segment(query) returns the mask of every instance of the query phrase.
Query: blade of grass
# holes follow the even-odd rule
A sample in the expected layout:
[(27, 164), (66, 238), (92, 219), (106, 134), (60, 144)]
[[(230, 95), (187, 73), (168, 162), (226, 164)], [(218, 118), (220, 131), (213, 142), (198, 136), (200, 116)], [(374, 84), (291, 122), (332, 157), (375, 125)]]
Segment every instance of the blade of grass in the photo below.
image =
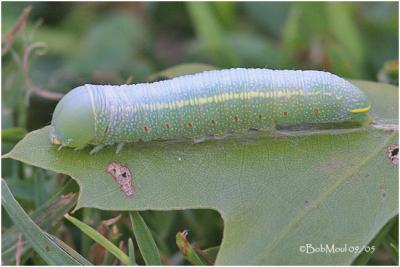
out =
[(214, 8), (221, 23), (224, 27), (226, 29), (233, 29), (237, 20), (237, 14), (236, 12), (239, 6), (235, 3), (231, 2), (219, 1), (214, 1), (216, 2), (212, 2), (212, 7)]
[(64, 217), (96, 242), (102, 246), (108, 251), (121, 261), (124, 264), (128, 264), (129, 258), (127, 255), (111, 242), (108, 240), (94, 229), (90, 226), (69, 215), (70, 214), (65, 214)]
[(230, 45), (226, 40), (224, 36), (224, 31), (221, 29), (220, 24), (216, 17), (213, 13), (209, 3), (205, 2), (187, 2), (186, 5), (197, 35), (199, 39), (205, 46), (210, 54), (218, 60), (219, 65), (234, 66), (239, 65), (239, 61), (236, 54), (233, 51)]
[[(12, 178), (4, 178), (7, 183), (15, 198), (19, 200), (33, 202), (34, 198), (34, 193), (32, 189), (33, 185), (33, 181), (31, 180), (21, 180), (15, 177), (10, 177)], [(3, 164), (3, 168), (4, 170), (4, 166)]]
[(186, 237), (188, 233), (186, 230), (182, 232), (178, 232), (176, 236), (176, 243), (182, 254), (185, 258), (186, 260), (195, 265), (208, 265), (208, 263), (199, 255), (188, 241)]
[[(90, 247), (93, 243), (93, 241), (86, 235), (82, 232), (81, 235), (81, 249), (82, 255), (84, 255), (87, 257), (89, 254)], [(82, 219), (85, 223), (89, 221), (92, 215), (92, 213), (93, 209), (85, 208), (82, 212)]]
[(110, 253), (106, 250), (104, 256), (103, 265), (108, 266), (108, 265), (112, 265), (113, 258), (114, 259), (116, 258)]
[[(76, 193), (71, 193), (77, 190), (77, 185), (71, 178), (59, 191), (30, 215), (31, 219), (41, 228), (45, 231), (49, 231), (52, 227), (54, 225), (62, 219), (64, 214), (71, 210), (76, 203), (78, 196)], [(5, 265), (15, 265), (15, 259), (13, 256), (16, 252), (16, 247), (19, 231), (15, 225), (14, 225), (2, 234), (2, 259)], [(23, 249), (23, 254), (25, 254), (32, 249), (30, 243), (25, 243)]]
[(147, 225), (143, 219), (138, 212), (134, 211), (129, 213), (130, 218), (134, 234), (139, 247), (139, 249), (146, 264), (149, 265), (162, 265), (159, 252), (155, 242), (149, 229)]
[(300, 6), (292, 5), (282, 32), (282, 46), (284, 53), (286, 64), (293, 66), (295, 64), (296, 52), (303, 48), (304, 44), (303, 38), (304, 37), (299, 30), (301, 26), (300, 22), (302, 14), (302, 10)]
[(384, 242), (383, 240), (383, 245), (393, 261), (397, 266), (398, 264), (398, 252), (396, 248), (397, 241), (390, 236), (391, 235), (386, 235)]
[(45, 187), (43, 185), (46, 183), (45, 176), (43, 169), (35, 168), (33, 178), (34, 192), (35, 208), (39, 207), (44, 203), (45, 203), (48, 198), (48, 194)]
[(5, 209), (19, 230), (24, 234), (24, 238), (30, 243), (38, 254), (50, 265), (92, 265), (88, 261), (71, 248), (70, 248), (55, 237), (41, 230), (32, 220), (14, 198), (5, 181), (1, 178), (2, 204)]
[(45, 232), (45, 235), (56, 244), (64, 251), (69, 255), (73, 256), (74, 258), (81, 259), (81, 265), (92, 265), (90, 262), (85, 259), (85, 258), (70, 247), (61, 240), (50, 234)]
[(1, 139), (3, 143), (7, 143), (14, 144), (21, 140), (27, 134), (27, 130), (24, 128), (19, 127), (15, 127), (13, 128), (7, 128), (2, 130), (1, 133)]
[(135, 259), (134, 245), (132, 240), (133, 239), (129, 238), (128, 243), (128, 247), (129, 261), (128, 265), (132, 266), (137, 265)]
[(391, 243), (390, 244), (390, 248), (393, 254), (394, 256), (395, 254), (396, 259), (397, 259), (395, 263), (398, 264), (398, 260), (399, 256), (398, 248), (395, 244)]

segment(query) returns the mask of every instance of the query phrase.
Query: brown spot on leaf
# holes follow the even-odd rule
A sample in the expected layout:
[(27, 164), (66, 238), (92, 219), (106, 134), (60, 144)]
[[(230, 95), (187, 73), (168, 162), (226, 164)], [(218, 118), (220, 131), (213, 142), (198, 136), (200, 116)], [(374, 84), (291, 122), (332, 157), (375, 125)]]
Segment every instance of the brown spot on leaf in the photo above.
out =
[(387, 152), (386, 150), (387, 155), (390, 160), (394, 165), (398, 165), (399, 161), (399, 146), (397, 144), (393, 144), (389, 146), (388, 145)]
[(121, 191), (125, 193), (125, 195), (129, 197), (133, 196), (134, 192), (134, 189), (132, 183), (133, 178), (132, 180), (133, 175), (126, 164), (122, 164), (112, 161), (114, 162), (111, 162), (107, 165), (106, 172), (110, 174), (119, 185)]

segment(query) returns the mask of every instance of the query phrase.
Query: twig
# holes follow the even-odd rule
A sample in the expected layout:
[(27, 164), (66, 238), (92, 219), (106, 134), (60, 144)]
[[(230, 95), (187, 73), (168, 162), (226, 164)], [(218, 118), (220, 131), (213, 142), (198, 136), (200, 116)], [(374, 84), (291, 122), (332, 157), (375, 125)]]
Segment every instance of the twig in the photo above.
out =
[(47, 46), (45, 43), (41, 42), (37, 42), (27, 46), (24, 50), (24, 52), (22, 64), (24, 71), (27, 71), (29, 66), (29, 57), (32, 51), (33, 51), (36, 49), (41, 49), (43, 50), (38, 50), (36, 51), (36, 55), (44, 55), (47, 51)]
[[(33, 94), (37, 95), (43, 98), (51, 100), (57, 100), (61, 99), (64, 95), (64, 94), (56, 92), (52, 92), (44, 90), (35, 85), (29, 74), (29, 57), (31, 53), (35, 50), (36, 50), (36, 55), (42, 55), (46, 53), (47, 45), (41, 42), (37, 42), (30, 45), (24, 49), (24, 52), (22, 60), (22, 67), (24, 78), (28, 88), (29, 88), (26, 95), (26, 102), (28, 101), (29, 97)], [(41, 50), (37, 50), (35, 49), (43, 49)]]
[(33, 39), (34, 35), (39, 27), (43, 24), (43, 18), (39, 18), (34, 24), (27, 39), (28, 44), (29, 43), (33, 42)]
[(2, 56), (6, 54), (11, 48), (14, 42), (15, 37), (19, 31), (20, 32), (25, 27), (28, 17), (32, 9), (32, 6), (29, 6), (24, 9), (22, 14), (13, 28), (6, 34), (4, 40), (5, 38), (4, 44), (2, 48)]
[(33, 90), (29, 93), (32, 93), (43, 98), (50, 100), (60, 100), (64, 95), (63, 93), (53, 92), (45, 90), (39, 89), (40, 88), (35, 88), (35, 90)]
[[(59, 93), (55, 93), (46, 91), (39, 88), (35, 85), (30, 77), (29, 72), (29, 57), (32, 51), (39, 48), (43, 49), (35, 52), (38, 55), (42, 55), (46, 53), (47, 45), (41, 42), (36, 42), (24, 48), (22, 58), (13, 50), (11, 50), (14, 61), (19, 65), (23, 72), (24, 78), (28, 88), (29, 88), (26, 98), (28, 98), (33, 93), (45, 98), (55, 100), (62, 98), (63, 94)], [(16, 33), (22, 29), (25, 25), (29, 14), (32, 8), (33, 7), (29, 6), (24, 9), (23, 13), (14, 27), (6, 36), (5, 47), (2, 51), (3, 54), (5, 48), (7, 53), (12, 47), (12, 43), (14, 40)], [(35, 28), (41, 24), (36, 22)]]
[(100, 223), (105, 226), (110, 226), (116, 223), (122, 216), (122, 214), (118, 214), (116, 217), (106, 220), (104, 220)]
[(21, 262), (21, 255), (22, 257), (24, 243), (23, 238), (23, 234), (19, 232), (18, 239), (16, 247), (16, 265), (19, 266)]
[(125, 83), (126, 84), (130, 84), (133, 80), (133, 75), (130, 75), (127, 79)]

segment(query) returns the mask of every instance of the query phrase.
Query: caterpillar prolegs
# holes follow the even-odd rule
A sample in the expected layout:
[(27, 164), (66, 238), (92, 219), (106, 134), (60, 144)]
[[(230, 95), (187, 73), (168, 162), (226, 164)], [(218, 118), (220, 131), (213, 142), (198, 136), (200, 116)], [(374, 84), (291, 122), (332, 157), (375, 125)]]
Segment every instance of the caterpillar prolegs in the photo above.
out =
[(117, 150), (121, 149), (124, 143), (140, 141), (165, 140), (180, 138), (194, 138), (211, 135), (215, 136), (246, 131), (250, 129), (266, 129), (272, 126), (292, 126), (306, 124), (317, 124), (352, 122), (362, 122), (367, 120), (370, 104), (365, 94), (350, 82), (328, 72), (260, 69), (241, 69), (213, 70), (157, 82), (128, 85), (85, 85), (77, 87), (64, 96), (55, 109), (50, 128), (50, 138), (52, 143), (68, 147), (82, 148), (88, 145), (95, 145), (93, 152), (96, 152), (106, 145), (119, 144)]

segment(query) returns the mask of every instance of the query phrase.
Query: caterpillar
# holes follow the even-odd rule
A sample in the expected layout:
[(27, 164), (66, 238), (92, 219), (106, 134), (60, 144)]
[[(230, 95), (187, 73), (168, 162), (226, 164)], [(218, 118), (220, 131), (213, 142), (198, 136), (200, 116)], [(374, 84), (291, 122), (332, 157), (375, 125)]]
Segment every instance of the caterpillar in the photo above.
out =
[(107, 145), (117, 144), (118, 153), (125, 143), (140, 141), (165, 140), (180, 138), (194, 138), (211, 135), (215, 136), (246, 131), (250, 129), (266, 130), (278, 126), (292, 126), (306, 124), (332, 124), (346, 122), (354, 122), (361, 123), (366, 121), (371, 106), (365, 94), (351, 83), (331, 73), (320, 71), (253, 69), (237, 69), (215, 70), (177, 77), (169, 80), (129, 85), (95, 85), (87, 84), (73, 89), (61, 99), (54, 111), (50, 127), (50, 139), (52, 144), (80, 149), (88, 145), (94, 145), (93, 153), (97, 152)]

